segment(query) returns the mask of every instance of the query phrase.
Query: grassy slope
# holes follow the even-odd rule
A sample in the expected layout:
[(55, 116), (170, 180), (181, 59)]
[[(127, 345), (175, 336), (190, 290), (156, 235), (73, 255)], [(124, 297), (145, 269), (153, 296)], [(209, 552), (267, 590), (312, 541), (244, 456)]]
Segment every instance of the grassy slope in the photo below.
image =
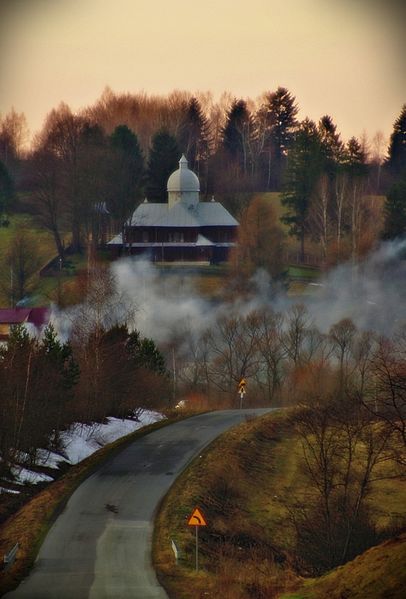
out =
[(338, 568), (326, 575), (306, 584), (299, 590), (294, 593), (284, 594), (280, 599), (323, 599), (327, 597), (331, 599), (341, 599), (345, 598), (358, 599), (400, 599), (405, 596), (406, 582), (406, 532), (369, 550), (344, 566)]
[[(0, 227), (0, 269), (2, 266), (2, 258), (6, 253), (10, 243), (16, 231), (23, 227), (33, 234), (38, 242), (40, 250), (40, 260), (42, 266), (55, 256), (56, 252), (53, 237), (49, 232), (35, 224), (33, 217), (27, 214), (15, 214), (10, 217), (10, 225), (7, 227)], [(38, 276), (35, 282), (35, 291), (45, 299), (48, 293), (49, 281), (40, 279)], [(2, 294), (0, 288), (0, 305), (5, 305), (6, 299)]]
[[(221, 596), (225, 599), (248, 599), (252, 596), (269, 599), (301, 586), (301, 580), (290, 565), (295, 532), (289, 524), (287, 506), (291, 497), (298, 498), (304, 489), (304, 480), (298, 468), (299, 442), (289, 428), (282, 414), (274, 414), (259, 421), (250, 422), (222, 437), (180, 477), (164, 500), (156, 521), (154, 558), (158, 574), (170, 597), (178, 599), (189, 599), (191, 585), (196, 597), (205, 592), (209, 598)], [(406, 491), (399, 481), (383, 481), (375, 490), (373, 504), (383, 507), (387, 514), (376, 526), (384, 526), (392, 513), (396, 513), (406, 500)], [(194, 532), (186, 525), (187, 518), (195, 506), (201, 507), (209, 526), (201, 531), (201, 572), (197, 576), (194, 571)], [(171, 539), (176, 540), (182, 558), (176, 568), (171, 550)], [(386, 567), (383, 584), (391, 586), (391, 576), (398, 577), (396, 558), (394, 559), (392, 575)], [(358, 592), (357, 573), (348, 586)], [(360, 599), (362, 595), (348, 594), (340, 596)], [(323, 590), (316, 597), (327, 597)], [(340, 577), (343, 569), (338, 569), (336, 576)]]

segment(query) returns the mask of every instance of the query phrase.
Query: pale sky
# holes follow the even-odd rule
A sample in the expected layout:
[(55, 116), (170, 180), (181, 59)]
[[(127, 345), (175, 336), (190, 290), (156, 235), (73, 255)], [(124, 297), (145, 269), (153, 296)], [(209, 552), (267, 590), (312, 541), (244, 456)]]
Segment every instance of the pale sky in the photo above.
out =
[(0, 114), (6, 114), (12, 107), (26, 115), (31, 133), (39, 130), (47, 113), (64, 100), (74, 111), (95, 102), (107, 85), (115, 92), (140, 92), (166, 94), (177, 88), (194, 92), (211, 90), (217, 98), (224, 91), (229, 91), (239, 98), (255, 98), (265, 91), (273, 91), (280, 85), (288, 88), (300, 106), (299, 118), (308, 116), (316, 121), (326, 113), (332, 116), (344, 138), (361, 135), (364, 130), (371, 136), (379, 129), (388, 137), (406, 99), (406, 69), (400, 17), (404, 15), (395, 0), (206, 0), (199, 4), (190, 0), (15, 0), (3, 0), (0, 16)]

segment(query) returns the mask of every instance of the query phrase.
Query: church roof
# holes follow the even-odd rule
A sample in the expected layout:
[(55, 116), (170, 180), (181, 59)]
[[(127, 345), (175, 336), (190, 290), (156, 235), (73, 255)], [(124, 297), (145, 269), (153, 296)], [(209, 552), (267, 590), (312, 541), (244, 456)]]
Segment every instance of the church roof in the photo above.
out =
[(199, 202), (197, 205), (189, 206), (181, 202), (178, 203), (169, 210), (167, 203), (146, 203), (140, 204), (133, 214), (130, 226), (145, 227), (192, 227), (215, 226), (238, 226), (238, 222), (231, 215), (219, 202), (212, 201), (210, 202)]
[(195, 173), (188, 168), (188, 162), (183, 154), (179, 162), (179, 169), (172, 173), (169, 178), (167, 184), (167, 192), (200, 192), (200, 185), (199, 180)]

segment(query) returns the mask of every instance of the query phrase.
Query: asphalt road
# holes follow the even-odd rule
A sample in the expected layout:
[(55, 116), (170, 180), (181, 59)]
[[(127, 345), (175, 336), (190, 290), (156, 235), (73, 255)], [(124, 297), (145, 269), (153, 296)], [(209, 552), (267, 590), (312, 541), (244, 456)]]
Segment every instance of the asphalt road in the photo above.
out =
[(81, 484), (71, 497), (64, 511), (57, 519), (46, 537), (30, 575), (15, 590), (4, 597), (16, 599), (167, 599), (166, 593), (157, 581), (151, 562), (151, 545), (154, 513), (160, 500), (167, 491), (177, 476), (199, 451), (224, 431), (244, 420), (248, 414), (260, 415), (270, 410), (232, 410), (199, 415), (160, 429), (137, 440), (105, 464), (94, 474)]

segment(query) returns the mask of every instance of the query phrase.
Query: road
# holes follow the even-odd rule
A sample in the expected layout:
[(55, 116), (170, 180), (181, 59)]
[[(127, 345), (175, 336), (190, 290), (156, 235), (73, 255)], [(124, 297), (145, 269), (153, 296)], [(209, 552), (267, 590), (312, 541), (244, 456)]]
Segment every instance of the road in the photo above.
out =
[(137, 440), (105, 464), (78, 487), (69, 500), (65, 509), (55, 522), (45, 539), (30, 575), (12, 592), (4, 596), (10, 599), (168, 599), (165, 591), (158, 583), (151, 562), (151, 545), (154, 514), (160, 500), (183, 469), (206, 445), (227, 429), (243, 421), (250, 414), (260, 415), (270, 410), (230, 410), (199, 415), (173, 424), (151, 433)]

